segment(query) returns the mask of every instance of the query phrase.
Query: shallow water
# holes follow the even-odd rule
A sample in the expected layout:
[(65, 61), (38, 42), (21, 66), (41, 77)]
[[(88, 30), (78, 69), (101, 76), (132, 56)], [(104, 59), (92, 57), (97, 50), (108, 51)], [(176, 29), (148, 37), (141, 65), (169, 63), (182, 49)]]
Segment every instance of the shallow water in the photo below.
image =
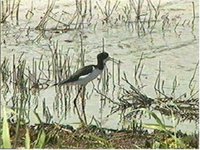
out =
[[(144, 67), (141, 76), (141, 84), (143, 87), (142, 92), (148, 96), (153, 98), (157, 96), (154, 90), (154, 84), (158, 74), (159, 62), (161, 62), (161, 79), (165, 81), (164, 89), (167, 94), (171, 93), (174, 78), (177, 77), (178, 83), (178, 87), (176, 91), (177, 96), (189, 91), (189, 83), (199, 58), (198, 43), (199, 38), (198, 33), (198, 23), (199, 19), (198, 6), (198, 1), (195, 1), (196, 16), (195, 20), (194, 29), (192, 29), (191, 24), (180, 25), (174, 29), (176, 23), (180, 20), (181, 24), (184, 20), (188, 21), (192, 19), (192, 1), (186, 0), (185, 1), (179, 0), (174, 1), (170, 0), (162, 1), (161, 14), (155, 29), (150, 35), (149, 33), (138, 36), (137, 32), (133, 28), (120, 24), (112, 27), (101, 24), (102, 16), (98, 16), (99, 10), (94, 8), (92, 24), (97, 22), (96, 29), (92, 26), (78, 31), (71, 31), (64, 33), (45, 32), (47, 39), (41, 38), (40, 42), (31, 42), (31, 40), (37, 37), (40, 32), (33, 29), (39, 22), (45, 11), (48, 2), (44, 0), (42, 5), (40, 0), (37, 0), (32, 3), (29, 1), (23, 1), (20, 6), (20, 16), (19, 25), (15, 25), (15, 22), (8, 22), (2, 25), (2, 39), (5, 41), (1, 47), (2, 58), (6, 57), (12, 60), (13, 54), (16, 54), (16, 59), (24, 52), (23, 58), (27, 60), (38, 59), (44, 54), (44, 59), (49, 60), (51, 53), (48, 47), (49, 42), (48, 38), (52, 36), (52, 41), (58, 41), (63, 55), (67, 54), (67, 50), (70, 50), (69, 54), (74, 56), (74, 61), (78, 58), (80, 51), (80, 39), (77, 35), (81, 32), (84, 37), (83, 42), (83, 46), (86, 51), (85, 64), (96, 63), (96, 54), (102, 50), (102, 37), (105, 41), (105, 50), (114, 58), (121, 61), (121, 77), (124, 71), (130, 82), (134, 84), (134, 66), (137, 65), (142, 53), (144, 57), (143, 61)], [(100, 95), (94, 91), (86, 103), (86, 114), (89, 121), (93, 116), (100, 121), (103, 127), (120, 128), (122, 123), (118, 123), (119, 118), (119, 114), (115, 114), (109, 117), (105, 117), (110, 113), (110, 107), (113, 105), (108, 103), (105, 106), (101, 107)], [(45, 98), (46, 105), (53, 116), (52, 121), (70, 124), (79, 122), (77, 115), (74, 115), (72, 107), (67, 113), (66, 119), (64, 116), (63, 106), (59, 105), (55, 111), (54, 109), (56, 93), (54, 88), (50, 88), (41, 91), (38, 97), (39, 105), (37, 112), (42, 116), (42, 103)], [(74, 1), (68, 1), (58, 0), (55, 4), (53, 12), (57, 14), (56, 18), (59, 18), (59, 15), (63, 10), (73, 14), (75, 7)], [(169, 12), (169, 16), (171, 25), (163, 32), (161, 28), (161, 16), (165, 14)], [(193, 131), (198, 128), (192, 123), (185, 122), (180, 124), (180, 128), (187, 131)], [(116, 13), (114, 11), (113, 20), (116, 18), (121, 9), (127, 2), (122, 0)], [(29, 20), (24, 17), (33, 5), (34, 14)], [(107, 64), (108, 71), (113, 72), (112, 62)], [(90, 82), (87, 87), (87, 92), (90, 93), (93, 86)], [(115, 83), (117, 86), (117, 68), (115, 65)], [(48, 23), (47, 28), (55, 25), (52, 20)], [(195, 78), (196, 86), (198, 89), (198, 72)], [(35, 116), (31, 113), (31, 121), (35, 122)], [(129, 87), (124, 82), (120, 82), (122, 87)], [(110, 80), (110, 91), (112, 90), (112, 80)], [(30, 32), (28, 37), (26, 34), (30, 26)], [(27, 61), (28, 65), (32, 66), (32, 61)], [(170, 120), (166, 119), (166, 124), (171, 124)], [(115, 90), (116, 95), (118, 92), (118, 85)], [(108, 92), (108, 96), (112, 97), (112, 93)], [(76, 66), (76, 60), (71, 66)], [(149, 122), (149, 119), (144, 119), (144, 122)], [(65, 42), (70, 39), (73, 42)], [(188, 125), (194, 128), (187, 128)], [(98, 82), (95, 79), (94, 84)], [(115, 100), (118, 97), (114, 95)]]

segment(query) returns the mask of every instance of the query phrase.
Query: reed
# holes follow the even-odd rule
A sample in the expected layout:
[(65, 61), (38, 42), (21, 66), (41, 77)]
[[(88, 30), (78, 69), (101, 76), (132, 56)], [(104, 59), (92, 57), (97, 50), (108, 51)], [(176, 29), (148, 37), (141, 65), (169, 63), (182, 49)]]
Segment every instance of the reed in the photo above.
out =
[(174, 28), (174, 32), (176, 33), (177, 27), (180, 25), (181, 19), (182, 18), (176, 17), (176, 21), (177, 19), (178, 21), (177, 20)]
[(120, 84), (121, 82), (120, 83), (121, 79), (121, 69), (120, 64), (121, 66), (121, 61), (119, 59), (117, 69), (118, 74), (117, 72), (118, 76), (118, 85), (122, 85)]
[(192, 2), (192, 9), (193, 13), (192, 26), (192, 30), (194, 30), (194, 24), (196, 16), (195, 13), (195, 4), (196, 3)]
[(135, 0), (130, 0), (129, 3), (130, 7), (134, 10), (135, 16), (135, 21), (134, 19), (135, 25), (135, 29), (137, 33), (138, 36), (140, 36), (140, 30), (142, 26), (143, 22), (142, 24), (141, 18), (142, 14), (142, 9), (144, 1), (145, 0), (133, 1)]
[(134, 76), (135, 82), (137, 85), (139, 80), (140, 81), (141, 80), (141, 76), (143, 68), (144, 68), (144, 64), (142, 64), (142, 60), (145, 59), (143, 57), (144, 53), (142, 53), (140, 57), (139, 61), (137, 65), (135, 65), (134, 72)]
[(76, 10), (78, 14), (77, 20), (75, 28), (77, 28), (75, 29), (79, 28), (77, 29), (84, 28), (84, 22), (87, 15), (88, 7), (88, 1), (86, 0), (84, 1), (80, 0), (76, 0)]
[(160, 87), (161, 85), (161, 63), (159, 60), (159, 69), (157, 77), (154, 85), (154, 89), (158, 97), (162, 96), (160, 95), (165, 93), (161, 93)]
[(197, 73), (198, 65), (199, 67), (199, 62), (197, 62), (195, 67), (194, 72), (191, 78), (188, 86), (189, 86), (190, 91), (190, 95), (192, 95), (196, 93), (197, 92), (199, 92), (197, 91), (199, 90), (195, 91), (196, 87), (196, 85), (194, 81), (195, 77)]
[[(125, 17), (123, 17), (123, 22), (124, 20), (125, 24), (128, 24), (128, 27), (131, 22), (131, 17), (132, 7), (129, 7), (131, 6), (127, 4), (122, 8), (123, 14), (124, 12)], [(120, 20), (120, 17), (119, 18)]]
[(152, 33), (153, 29), (154, 29), (156, 24), (158, 20), (158, 18), (160, 14), (160, 8), (161, 0), (159, 0), (158, 5), (156, 6), (153, 4), (151, 0), (148, 0), (148, 4), (149, 2), (148, 6), (151, 6), (153, 8), (154, 12), (154, 20), (155, 18), (153, 25), (152, 24), (150, 33)]
[(13, 19), (13, 15), (17, 16), (16, 17), (16, 23), (18, 26), (19, 20), (19, 8), (21, 1), (22, 0), (16, 0), (18, 1), (12, 0), (7, 0), (5, 1), (1, 1), (1, 5), (0, 8), (1, 12), (0, 17), (0, 21), (1, 23), (5, 23), (7, 20), (8, 22), (9, 16), (12, 22)]
[(9, 86), (7, 82), (8, 82), (10, 74), (9, 67), (9, 63), (8, 59), (4, 58), (4, 59), (0, 67), (1, 73), (1, 83), (3, 84), (1, 90), (3, 93), (3, 98), (6, 99), (6, 96), (9, 91)]
[(18, 0), (16, 8), (16, 25), (19, 25), (19, 8), (21, 0)]
[[(169, 26), (169, 13), (166, 14), (161, 17), (162, 20), (163, 18), (162, 23), (162, 31), (164, 31), (166, 26)], [(183, 21), (183, 23), (182, 26), (184, 23)]]
[(52, 2), (49, 0), (48, 1), (48, 3), (47, 8), (45, 14), (42, 18), (39, 23), (35, 28), (37, 30), (45, 30), (45, 27), (49, 19), (49, 16), (52, 11), (55, 4), (55, 1), (52, 1)]
[(110, 20), (112, 15), (114, 12), (115, 11), (116, 11), (120, 3), (118, 0), (116, 0), (113, 6), (111, 6), (111, 2), (110, 0), (106, 0), (106, 4), (105, 2), (104, 6), (101, 6), (98, 2), (97, 0), (96, 3), (100, 11), (103, 16), (102, 24), (106, 23), (106, 24), (111, 22), (111, 20)]

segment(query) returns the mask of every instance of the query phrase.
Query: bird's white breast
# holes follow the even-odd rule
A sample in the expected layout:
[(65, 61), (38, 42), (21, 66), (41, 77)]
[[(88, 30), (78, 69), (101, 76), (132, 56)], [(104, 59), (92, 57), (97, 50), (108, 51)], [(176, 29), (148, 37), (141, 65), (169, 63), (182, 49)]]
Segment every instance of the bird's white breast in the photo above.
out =
[(75, 81), (75, 84), (84, 85), (88, 83), (88, 82), (93, 80), (94, 79), (103, 72), (102, 71), (102, 70), (94, 68), (92, 72), (86, 75), (80, 76), (78, 80), (79, 81)]

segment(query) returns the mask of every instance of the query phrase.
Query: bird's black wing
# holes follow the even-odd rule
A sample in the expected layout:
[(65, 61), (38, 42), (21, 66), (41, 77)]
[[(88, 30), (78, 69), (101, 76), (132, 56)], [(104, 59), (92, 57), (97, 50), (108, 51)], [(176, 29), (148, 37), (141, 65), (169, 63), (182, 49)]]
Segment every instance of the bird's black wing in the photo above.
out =
[(86, 66), (78, 70), (67, 79), (63, 80), (60, 82), (53, 85), (53, 86), (57, 85), (61, 86), (61, 85), (76, 81), (77, 80), (78, 80), (80, 76), (83, 76), (88, 74), (92, 72), (92, 71), (95, 66), (93, 65), (89, 65), (87, 66)]

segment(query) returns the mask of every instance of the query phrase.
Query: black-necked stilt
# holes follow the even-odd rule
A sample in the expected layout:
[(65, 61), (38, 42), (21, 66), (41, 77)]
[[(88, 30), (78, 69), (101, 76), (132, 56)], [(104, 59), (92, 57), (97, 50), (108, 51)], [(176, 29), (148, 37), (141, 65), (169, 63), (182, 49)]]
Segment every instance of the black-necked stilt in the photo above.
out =
[(78, 70), (67, 79), (64, 80), (53, 85), (54, 86), (56, 85), (60, 86), (65, 84), (72, 85), (79, 85), (84, 86), (89, 82), (93, 80), (99, 75), (101, 74), (107, 61), (111, 59), (109, 56), (110, 55), (106, 52), (103, 52), (97, 55), (97, 65), (89, 65), (82, 68)]
[[(76, 99), (77, 101), (78, 96), (82, 89), (87, 83), (93, 80), (99, 75), (101, 74), (105, 66), (107, 61), (113, 58), (110, 58), (108, 53), (107, 52), (103, 52), (97, 55), (97, 65), (89, 65), (82, 68), (78, 70), (67, 79), (64, 80), (53, 85), (53, 86), (57, 85), (60, 86), (65, 84), (68, 85), (80, 85), (80, 87), (76, 96), (74, 100), (74, 104), (75, 108), (76, 109), (80, 120), (81, 120), (82, 123), (83, 121), (79, 112), (78, 108), (76, 104)], [(87, 123), (84, 109), (84, 105), (82, 105), (83, 115), (84, 113), (84, 119)]]

